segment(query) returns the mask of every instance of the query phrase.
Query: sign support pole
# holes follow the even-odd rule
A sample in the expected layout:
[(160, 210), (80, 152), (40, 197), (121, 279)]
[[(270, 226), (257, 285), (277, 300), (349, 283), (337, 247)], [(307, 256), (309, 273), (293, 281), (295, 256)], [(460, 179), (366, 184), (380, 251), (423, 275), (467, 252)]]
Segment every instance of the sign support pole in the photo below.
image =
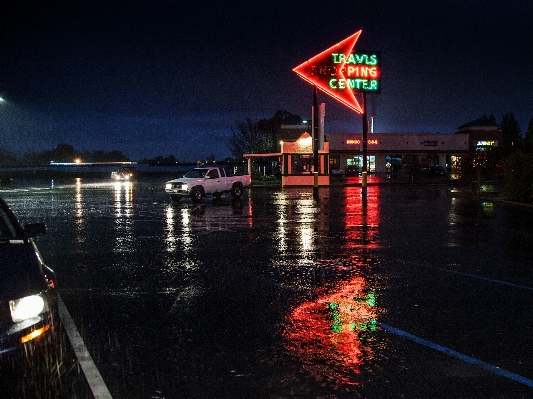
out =
[(315, 201), (318, 199), (318, 186), (319, 156), (318, 149), (319, 151), (319, 120), (318, 97), (318, 90), (316, 85), (314, 86), (313, 105), (313, 156), (314, 166), (313, 171), (314, 177), (313, 194)]
[(366, 94), (364, 91), (362, 94), (362, 102), (363, 114), (362, 112), (363, 127), (362, 146), (363, 152), (362, 175), (362, 181), (363, 195), (366, 195), (367, 179), (367, 146), (368, 142), (367, 138), (368, 132), (367, 109), (366, 102)]

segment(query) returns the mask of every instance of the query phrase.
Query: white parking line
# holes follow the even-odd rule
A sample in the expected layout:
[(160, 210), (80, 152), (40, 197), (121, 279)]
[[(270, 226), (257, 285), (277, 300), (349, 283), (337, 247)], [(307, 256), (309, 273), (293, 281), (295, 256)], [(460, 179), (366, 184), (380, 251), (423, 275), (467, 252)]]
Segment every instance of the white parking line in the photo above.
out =
[(95, 399), (112, 399), (111, 395), (91, 357), (67, 309), (60, 296), (58, 297), (58, 307), (60, 318), (68, 336), (74, 351), (82, 369)]
[(459, 275), (470, 277), (495, 283), (525, 290), (533, 291), (533, 287), (521, 285), (500, 280), (490, 278), (474, 274), (468, 273), (463, 272), (451, 269), (426, 264), (413, 261), (402, 261), (402, 262), (424, 267), (427, 268), (441, 271)]
[(463, 361), (483, 368), (495, 374), (502, 376), (529, 387), (533, 388), (533, 380), (527, 378), (511, 372), (494, 365), (484, 362), (480, 360), (445, 347), (419, 337), (383, 323), (378, 323), (378, 326), (389, 332), (409, 339), (417, 343), (454, 357)]

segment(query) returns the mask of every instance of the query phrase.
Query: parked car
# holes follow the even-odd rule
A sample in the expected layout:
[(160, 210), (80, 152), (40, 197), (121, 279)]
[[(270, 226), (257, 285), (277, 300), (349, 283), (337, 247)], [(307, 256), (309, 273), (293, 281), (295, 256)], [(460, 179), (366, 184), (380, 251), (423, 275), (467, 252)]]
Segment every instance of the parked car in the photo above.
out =
[(201, 203), (203, 198), (210, 195), (216, 198), (220, 198), (223, 194), (230, 193), (234, 199), (238, 199), (242, 196), (245, 187), (251, 186), (251, 176), (247, 174), (243, 175), (236, 175), (229, 172), (223, 168), (215, 167), (205, 167), (203, 168), (195, 168), (186, 173), (182, 178), (174, 179), (167, 182), (165, 186), (165, 190), (170, 196), (173, 202), (180, 202), (182, 198), (190, 198), (195, 203)]
[(33, 240), (36, 236), (46, 233), (46, 225), (42, 223), (27, 224), (22, 226), (4, 200), (0, 198), (0, 360), (2, 364), (7, 359), (13, 359), (21, 355), (32, 356), (44, 352), (39, 350), (43, 348), (48, 349), (56, 344), (59, 332), (58, 297), (55, 273), (44, 263), (41, 255)]
[(136, 178), (138, 178), (138, 171), (133, 167), (122, 167), (117, 170), (112, 172), (111, 174), (111, 178), (115, 180), (132, 180)]
[(358, 166), (354, 165), (347, 165), (345, 169), (345, 175), (348, 176), (358, 176), (359, 174), (359, 170)]
[(341, 168), (337, 167), (332, 167), (330, 170), (330, 174), (333, 176), (342, 176), (343, 173)]

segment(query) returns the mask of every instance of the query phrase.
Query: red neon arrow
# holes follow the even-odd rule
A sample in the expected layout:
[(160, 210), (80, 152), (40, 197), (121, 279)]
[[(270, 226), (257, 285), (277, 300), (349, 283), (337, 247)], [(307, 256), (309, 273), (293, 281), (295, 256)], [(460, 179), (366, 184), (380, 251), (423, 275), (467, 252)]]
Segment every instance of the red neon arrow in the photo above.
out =
[[(329, 48), (293, 69), (301, 78), (316, 86), (324, 92), (355, 111), (359, 113), (363, 113), (362, 108), (358, 102), (352, 89), (346, 87), (333, 89), (330, 85), (330, 79), (336, 79), (337, 83), (341, 78), (344, 82), (345, 77), (342, 71), (346, 61), (351, 53), (362, 31), (360, 30), (349, 37)], [(344, 61), (337, 63), (333, 63), (333, 54), (344, 54)]]

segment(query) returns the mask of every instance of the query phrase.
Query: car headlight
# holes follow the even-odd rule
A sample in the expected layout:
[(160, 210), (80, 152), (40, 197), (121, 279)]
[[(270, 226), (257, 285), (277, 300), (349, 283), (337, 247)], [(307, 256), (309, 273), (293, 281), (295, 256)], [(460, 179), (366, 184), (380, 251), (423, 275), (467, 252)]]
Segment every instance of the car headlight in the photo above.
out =
[(167, 189), (171, 189), (172, 188), (172, 184), (171, 183), (167, 183), (165, 187)]
[(188, 189), (188, 185), (186, 184), (182, 184), (181, 190), (182, 189), (183, 191), (187, 191)]
[(10, 300), (9, 302), (12, 320), (16, 323), (36, 316), (43, 312), (46, 308), (46, 304), (44, 299), (39, 295), (32, 295), (20, 299), (14, 300)]

